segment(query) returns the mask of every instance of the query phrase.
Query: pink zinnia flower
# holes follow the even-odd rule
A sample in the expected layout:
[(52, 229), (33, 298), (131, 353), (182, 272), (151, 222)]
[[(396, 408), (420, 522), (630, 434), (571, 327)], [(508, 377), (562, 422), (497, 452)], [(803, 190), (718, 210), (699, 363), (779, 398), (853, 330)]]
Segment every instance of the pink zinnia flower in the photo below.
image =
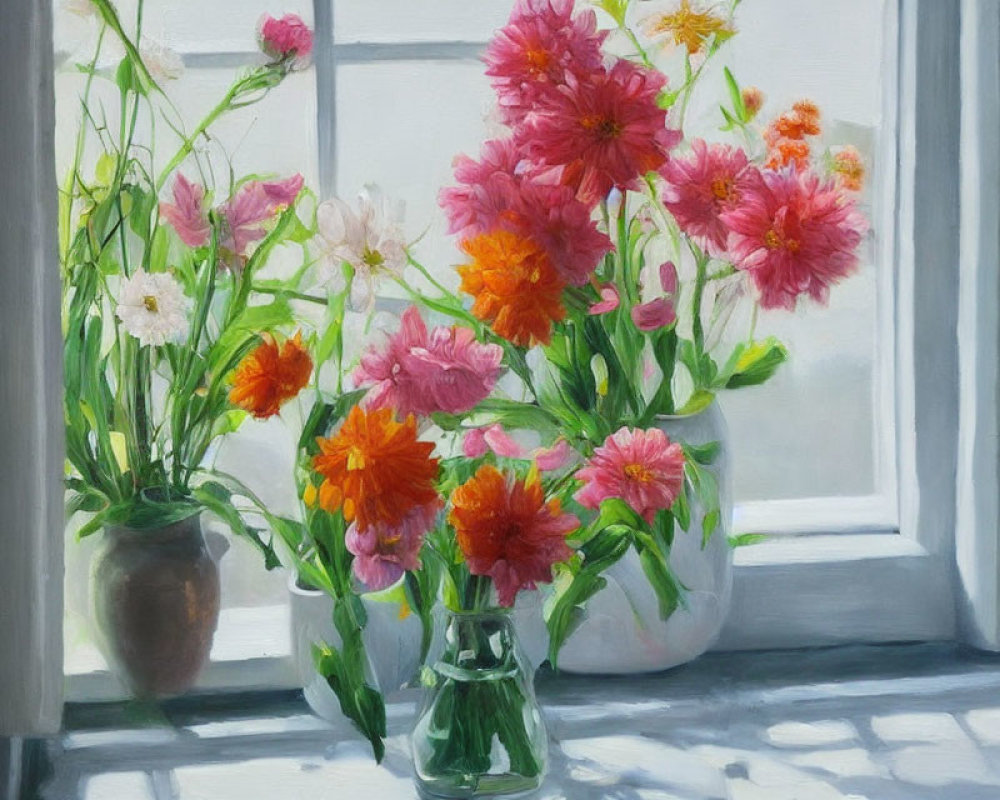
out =
[(600, 289), (600, 301), (591, 305), (587, 312), (591, 315), (597, 315), (611, 312), (619, 307), (620, 303), (620, 297), (617, 288), (612, 284), (607, 284)]
[(736, 268), (749, 272), (759, 292), (761, 307), (794, 309), (798, 296), (805, 293), (821, 303), (826, 301), (830, 287), (854, 270), (859, 262), (856, 250), (868, 225), (850, 198), (832, 182), (823, 182), (811, 171), (801, 173), (787, 169), (780, 172), (766, 171), (747, 183), (738, 206), (724, 213), (721, 220), (730, 228), (728, 250)]
[(198, 247), (206, 245), (210, 239), (210, 228), (204, 203), (205, 191), (203, 186), (188, 181), (183, 174), (178, 173), (174, 181), (173, 190), (174, 204), (161, 202), (159, 208), (160, 213), (175, 230), (182, 241), (190, 247)]
[(569, 167), (573, 164), (579, 173), (578, 197), (592, 203), (605, 196), (612, 187), (623, 189), (632, 188), (640, 177), (663, 166), (670, 150), (681, 138), (680, 132), (666, 128), (666, 112), (657, 105), (657, 97), (667, 79), (660, 73), (620, 59), (609, 72), (592, 75), (586, 81), (569, 74), (566, 84), (546, 94), (539, 102), (539, 109), (515, 132), (519, 143), (532, 160), (543, 165)]
[(419, 555), (426, 533), (434, 525), (441, 502), (435, 501), (422, 506), (416, 506), (406, 514), (398, 524), (392, 525), (379, 521), (361, 530), (356, 521), (348, 528), (345, 538), (346, 548), (355, 556), (352, 566), (353, 572), (372, 591), (382, 590), (396, 582), (405, 572), (420, 569)]
[(260, 21), (258, 33), (261, 48), (268, 55), (277, 60), (294, 56), (296, 64), (300, 65), (306, 62), (312, 50), (313, 44), (313, 32), (298, 15), (289, 13), (278, 19), (265, 14)]
[(577, 199), (572, 189), (531, 171), (513, 140), (492, 140), (485, 144), (478, 162), (462, 155), (455, 160), (455, 176), (461, 185), (443, 189), (438, 197), (449, 218), (449, 231), (466, 239), (501, 228), (532, 239), (546, 250), (555, 269), (566, 282), (579, 286), (584, 285), (602, 258), (613, 247), (610, 239), (598, 229), (596, 221), (592, 219), (590, 207)]
[(367, 408), (394, 408), (401, 414), (429, 415), (436, 412), (463, 413), (470, 410), (491, 392), (501, 372), (502, 348), (498, 345), (477, 343), (471, 330), (460, 327), (437, 326), (429, 333), (417, 309), (411, 306), (403, 313), (400, 330), (391, 337), (385, 350), (372, 347), (364, 354), (353, 377), (358, 386), (373, 386), (364, 403)]
[(498, 31), (486, 49), (484, 59), (493, 87), (497, 91), (501, 114), (505, 122), (513, 126), (520, 124), (530, 112), (540, 94), (556, 86), (565, 85), (567, 73), (583, 76), (602, 69), (601, 45), (607, 33), (598, 31), (596, 16), (592, 9), (573, 16), (574, 0), (518, 0), (512, 12), (508, 25)]
[(729, 230), (720, 218), (723, 212), (732, 208), (738, 203), (742, 184), (748, 165), (746, 154), (740, 149), (718, 144), (708, 146), (701, 138), (692, 142), (692, 154), (685, 158), (672, 158), (660, 171), (667, 183), (663, 203), (675, 218), (681, 229), (714, 255), (724, 253)]
[(250, 181), (239, 188), (234, 196), (219, 209), (225, 222), (226, 234), (219, 246), (232, 254), (241, 262), (246, 258), (248, 245), (263, 238), (267, 234), (263, 224), (295, 201), (303, 185), (303, 177), (297, 174), (284, 180), (273, 182)]
[(585, 466), (575, 476), (585, 484), (575, 495), (575, 499), (585, 507), (597, 510), (606, 498), (620, 498), (648, 522), (652, 522), (657, 512), (671, 507), (682, 489), (685, 462), (681, 445), (671, 442), (664, 432), (658, 429), (634, 430), (623, 427), (609, 437), (602, 446), (598, 447)]
[(661, 297), (648, 302), (635, 305), (631, 310), (631, 317), (637, 329), (644, 332), (651, 332), (670, 325), (676, 321), (676, 314), (673, 301), (669, 298)]

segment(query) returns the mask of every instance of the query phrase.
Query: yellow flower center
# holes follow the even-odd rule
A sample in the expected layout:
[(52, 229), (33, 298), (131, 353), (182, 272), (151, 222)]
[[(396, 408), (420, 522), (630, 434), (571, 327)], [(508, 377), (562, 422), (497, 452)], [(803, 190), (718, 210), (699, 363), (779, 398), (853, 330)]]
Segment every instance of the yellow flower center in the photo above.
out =
[(654, 476), (652, 472), (644, 466), (640, 464), (629, 464), (624, 467), (624, 475), (631, 480), (641, 483), (648, 483), (652, 481)]
[(374, 270), (381, 268), (385, 262), (385, 258), (379, 251), (370, 249), (366, 247), (362, 256), (362, 261), (370, 268)]
[(143, 298), (143, 305), (149, 312), (154, 313), (158, 312), (159, 309), (157, 300), (154, 295), (145, 295)]
[(733, 186), (732, 181), (726, 178), (717, 178), (711, 182), (711, 190), (714, 197), (721, 201), (726, 201), (732, 199)]
[(364, 453), (359, 447), (352, 447), (348, 453), (347, 464), (347, 471), (353, 471), (364, 470), (366, 466), (366, 458)]
[(764, 243), (768, 249), (778, 249), (783, 248), (793, 253), (799, 250), (800, 246), (799, 242), (793, 238), (785, 238), (779, 233), (773, 229), (769, 229), (764, 236)]
[(545, 72), (548, 68), (550, 60), (550, 56), (547, 51), (540, 49), (532, 49), (525, 52), (525, 59), (527, 62), (529, 70), (536, 75)]

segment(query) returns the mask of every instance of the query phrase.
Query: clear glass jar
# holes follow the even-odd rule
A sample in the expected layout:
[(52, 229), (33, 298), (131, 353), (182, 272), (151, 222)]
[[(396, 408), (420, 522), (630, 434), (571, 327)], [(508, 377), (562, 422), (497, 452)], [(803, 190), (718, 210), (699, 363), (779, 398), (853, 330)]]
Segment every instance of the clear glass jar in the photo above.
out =
[(426, 694), (411, 737), (416, 784), (424, 797), (447, 798), (506, 797), (529, 793), (540, 786), (547, 768), (548, 740), (541, 712), (534, 693), (532, 667), (524, 655), (508, 611), (497, 609), (478, 612), (446, 613), (424, 672)]

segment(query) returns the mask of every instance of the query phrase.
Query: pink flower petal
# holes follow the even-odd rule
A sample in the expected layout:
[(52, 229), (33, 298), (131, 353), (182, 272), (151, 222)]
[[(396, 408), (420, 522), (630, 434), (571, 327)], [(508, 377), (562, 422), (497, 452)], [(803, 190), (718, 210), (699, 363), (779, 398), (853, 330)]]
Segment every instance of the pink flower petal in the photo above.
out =
[(489, 452), (489, 446), (485, 439), (485, 432), (483, 428), (474, 428), (467, 431), (463, 439), (462, 446), (463, 455), (469, 458), (478, 458)]
[(601, 288), (600, 293), (602, 300), (590, 306), (588, 313), (591, 315), (597, 315), (607, 313), (616, 309), (620, 304), (620, 298), (616, 287), (612, 284), (608, 284)]
[(563, 468), (571, 462), (576, 453), (565, 439), (559, 439), (551, 448), (539, 448), (533, 454), (535, 462), (541, 471), (554, 471)]
[(658, 298), (648, 302), (634, 306), (631, 311), (631, 316), (635, 325), (640, 331), (649, 332), (671, 325), (676, 321), (676, 314), (673, 303), (669, 298)]
[(485, 429), (484, 434), (484, 438), (486, 442), (494, 452), (499, 456), (507, 458), (524, 458), (524, 449), (506, 433), (500, 424), (494, 424)]
[(175, 230), (182, 241), (190, 247), (199, 247), (208, 244), (210, 237), (210, 228), (206, 211), (203, 207), (205, 189), (200, 185), (191, 183), (179, 172), (175, 179), (173, 189), (174, 204), (162, 202), (159, 207), (160, 213)]

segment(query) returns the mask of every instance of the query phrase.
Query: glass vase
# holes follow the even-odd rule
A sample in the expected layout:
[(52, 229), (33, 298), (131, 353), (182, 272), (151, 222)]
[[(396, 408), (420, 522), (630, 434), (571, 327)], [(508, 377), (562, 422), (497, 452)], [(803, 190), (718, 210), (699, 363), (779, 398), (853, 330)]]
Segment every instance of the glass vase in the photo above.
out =
[(533, 670), (524, 655), (509, 612), (501, 609), (476, 612), (447, 613), (424, 672), (426, 695), (411, 738), (416, 784), (423, 798), (463, 798), (519, 796), (537, 789), (547, 769), (548, 742), (546, 730), (533, 688)]

